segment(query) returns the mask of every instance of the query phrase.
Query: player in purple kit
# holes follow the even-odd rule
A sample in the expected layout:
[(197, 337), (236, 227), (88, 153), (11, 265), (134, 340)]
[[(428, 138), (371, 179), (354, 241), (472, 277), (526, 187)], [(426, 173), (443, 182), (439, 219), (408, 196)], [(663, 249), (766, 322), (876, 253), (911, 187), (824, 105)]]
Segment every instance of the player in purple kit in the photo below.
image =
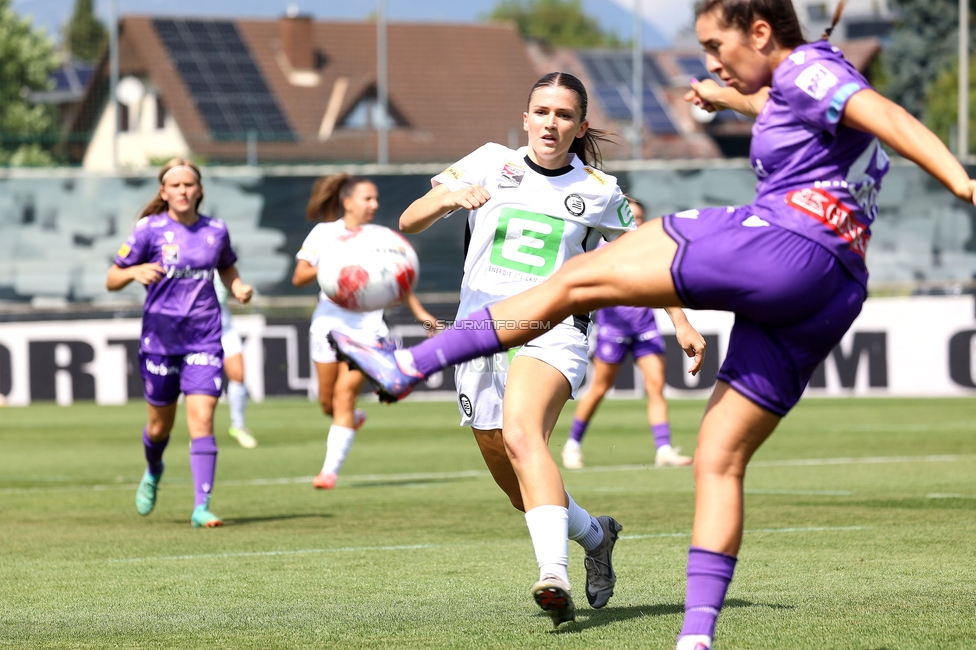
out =
[[(449, 365), (524, 343), (539, 333), (539, 325), (560, 320), (570, 314), (618, 304), (655, 307), (676, 306), (733, 311), (736, 316), (725, 361), (701, 424), (694, 463), (696, 499), (683, 628), (678, 639), (678, 650), (709, 650), (740, 546), (743, 522), (743, 480), (749, 459), (799, 399), (814, 369), (838, 343), (860, 311), (867, 292), (865, 255), (877, 209), (876, 198), (889, 164), (881, 143), (920, 166), (962, 200), (973, 204), (976, 184), (938, 138), (903, 109), (883, 97), (826, 40), (806, 44), (792, 4), (786, 0), (704, 0), (696, 7), (696, 34), (705, 49), (707, 68), (727, 85), (696, 81), (686, 98), (711, 111), (727, 107), (756, 118), (751, 146), (752, 165), (759, 180), (755, 201), (745, 206), (689, 210), (652, 221), (601, 249), (569, 261), (544, 283), (458, 322), (435, 339), (388, 356), (339, 338), (340, 354), (372, 376), (385, 394), (396, 397), (422, 378)], [(701, 342), (686, 341), (686, 353), (702, 354)]]
[(215, 271), (237, 300), (248, 303), (253, 289), (241, 281), (235, 265), (236, 259), (225, 223), (196, 213), (203, 196), (199, 169), (190, 161), (174, 158), (161, 169), (159, 194), (145, 209), (131, 236), (123, 244), (107, 276), (106, 287), (111, 291), (120, 290), (134, 280), (147, 287), (139, 356), (149, 416), (142, 435), (148, 467), (137, 491), (136, 504), (139, 514), (148, 515), (154, 507), (164, 465), (162, 459), (175, 419), (178, 394), (184, 393), (190, 442), (190, 461), (195, 489), (195, 506), (190, 520), (194, 527), (220, 527), (223, 522), (208, 509), (214, 481), (217, 447), (213, 432), (213, 416), (221, 391), (223, 363), (220, 309), (213, 282)]
[[(666, 347), (657, 327), (653, 311), (648, 308), (619, 306), (601, 309), (595, 313), (596, 341), (593, 358), (593, 379), (588, 391), (580, 400), (575, 412), (569, 435), (562, 452), (563, 466), (569, 469), (581, 469), (583, 465), (581, 444), (589, 423), (606, 393), (613, 386), (621, 363), (630, 351), (643, 374), (648, 402), (648, 420), (656, 447), (655, 465), (659, 467), (683, 467), (691, 464), (692, 459), (679, 453), (680, 449), (672, 447), (667, 403), (663, 395), (666, 363)], [(637, 227), (645, 222), (645, 207), (633, 197), (627, 197)], [(606, 245), (606, 241), (601, 241), (599, 247)]]

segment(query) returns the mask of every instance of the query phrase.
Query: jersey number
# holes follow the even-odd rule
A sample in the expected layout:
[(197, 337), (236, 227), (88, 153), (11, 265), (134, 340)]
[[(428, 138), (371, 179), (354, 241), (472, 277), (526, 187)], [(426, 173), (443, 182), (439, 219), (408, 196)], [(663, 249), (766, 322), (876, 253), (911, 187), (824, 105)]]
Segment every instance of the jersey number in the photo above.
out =
[(533, 275), (546, 277), (552, 274), (555, 268), (565, 225), (563, 220), (540, 214), (508, 208), (503, 208), (500, 215), (491, 252), (490, 262), (495, 265)]

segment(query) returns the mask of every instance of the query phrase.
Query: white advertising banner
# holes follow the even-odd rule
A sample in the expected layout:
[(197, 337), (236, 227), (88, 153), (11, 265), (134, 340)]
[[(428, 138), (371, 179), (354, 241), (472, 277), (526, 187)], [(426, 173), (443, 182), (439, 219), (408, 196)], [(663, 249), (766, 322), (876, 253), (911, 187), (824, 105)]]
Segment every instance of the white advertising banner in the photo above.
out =
[[(848, 333), (814, 375), (807, 390), (807, 396), (976, 396), (976, 313), (973, 296), (870, 298)], [(140, 319), (109, 319), (0, 323), (0, 393), (9, 405), (24, 405), (44, 399), (66, 405), (76, 400), (93, 400), (101, 404), (117, 404), (142, 397), (142, 381), (137, 360)], [(314, 376), (308, 356), (307, 321), (270, 321), (262, 315), (241, 315), (233, 320), (244, 341), (245, 381), (252, 399), (260, 401), (267, 395), (310, 395)], [(709, 346), (703, 371), (695, 378), (685, 372), (689, 363), (672, 336), (666, 336), (668, 346), (667, 397), (705, 397), (713, 387), (726, 350), (734, 316), (725, 312), (688, 311), (690, 321), (704, 335)], [(441, 373), (414, 392), (454, 400), (452, 373)], [(638, 370), (627, 361), (618, 379), (616, 394), (640, 394), (642, 383)], [(409, 343), (419, 342), (424, 334), (409, 326), (392, 329)], [(662, 333), (674, 334), (669, 320), (662, 310), (657, 316)]]

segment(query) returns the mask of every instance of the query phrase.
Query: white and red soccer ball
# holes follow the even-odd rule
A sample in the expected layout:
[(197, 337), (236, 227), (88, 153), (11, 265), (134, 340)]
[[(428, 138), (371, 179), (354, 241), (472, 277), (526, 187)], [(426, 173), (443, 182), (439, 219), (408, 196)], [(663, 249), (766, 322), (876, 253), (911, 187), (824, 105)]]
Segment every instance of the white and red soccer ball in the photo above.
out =
[(373, 224), (367, 224), (345, 236), (320, 255), (317, 273), (319, 286), (328, 298), (343, 308), (362, 312), (384, 309), (401, 301), (408, 292), (413, 290), (419, 276), (419, 261), (413, 248), (400, 234), (386, 227)]

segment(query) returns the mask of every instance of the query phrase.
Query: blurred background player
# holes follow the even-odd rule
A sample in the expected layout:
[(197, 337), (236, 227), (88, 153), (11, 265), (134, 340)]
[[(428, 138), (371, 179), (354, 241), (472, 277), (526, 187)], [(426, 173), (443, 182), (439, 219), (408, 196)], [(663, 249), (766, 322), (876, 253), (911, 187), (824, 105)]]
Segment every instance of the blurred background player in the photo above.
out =
[(230, 310), (227, 304), (229, 292), (219, 277), (213, 281), (221, 312), (221, 343), (224, 355), (224, 372), (227, 379), (226, 393), (229, 406), (231, 422), (228, 432), (243, 448), (254, 449), (258, 443), (245, 424), (245, 417), (248, 395), (244, 382), (243, 342), (240, 335), (234, 327)]
[[(400, 219), (401, 231), (419, 233), (455, 211), (470, 210), (466, 226), (465, 259), (458, 317), (477, 318), (488, 306), (539, 284), (566, 261), (594, 247), (601, 236), (612, 240), (633, 228), (633, 220), (615, 178), (598, 171), (600, 131), (587, 128), (587, 92), (579, 80), (566, 73), (548, 73), (531, 90), (523, 120), (529, 145), (516, 151), (497, 144), (484, 145), (432, 179), (433, 188), (404, 212)], [(484, 356), (456, 366), (455, 374), (462, 425), (471, 427), (491, 474), (516, 508), (524, 512), (540, 569), (531, 594), (556, 625), (576, 619), (568, 573), (568, 538), (576, 541), (585, 549), (586, 595), (593, 608), (602, 608), (613, 594), (616, 578), (610, 558), (621, 525), (609, 516), (593, 517), (569, 496), (547, 444), (565, 402), (575, 395), (586, 373), (588, 317), (571, 315), (510, 356), (506, 353)]]
[(217, 446), (213, 431), (214, 412), (222, 389), (223, 351), (221, 344), (221, 316), (213, 281), (215, 271), (238, 301), (248, 303), (253, 289), (240, 280), (227, 228), (222, 221), (197, 214), (203, 194), (199, 168), (188, 160), (172, 159), (160, 170), (158, 194), (145, 209), (133, 232), (120, 249), (105, 284), (109, 291), (119, 291), (134, 280), (147, 287), (139, 354), (140, 368), (145, 384), (148, 420), (142, 435), (148, 467), (136, 493), (137, 512), (145, 516), (153, 510), (164, 465), (163, 456), (175, 419), (179, 392), (184, 394), (190, 439), (190, 461), (195, 491), (195, 506), (190, 520), (194, 527), (221, 527), (222, 521), (208, 509), (215, 478)]
[[(580, 469), (584, 466), (581, 444), (589, 423), (606, 393), (613, 387), (620, 365), (629, 351), (643, 374), (648, 404), (648, 420), (656, 447), (656, 466), (689, 466), (692, 461), (691, 457), (680, 455), (680, 449), (672, 447), (667, 403), (663, 393), (665, 383), (666, 353), (665, 343), (658, 330), (652, 309), (637, 307), (610, 307), (596, 311), (596, 340), (593, 358), (593, 378), (588, 391), (581, 398), (576, 409), (568, 438), (562, 452), (563, 466), (569, 469)], [(637, 227), (644, 222), (645, 209), (641, 203), (632, 197), (627, 197)], [(598, 247), (607, 243), (602, 240)]]
[[(333, 302), (321, 291), (310, 329), (310, 348), (318, 379), (318, 397), (323, 413), (334, 418), (328, 434), (326, 457), (321, 471), (313, 480), (313, 486), (322, 489), (332, 489), (355, 439), (356, 433), (366, 420), (366, 413), (355, 406), (365, 378), (359, 371), (350, 369), (346, 363), (339, 363), (327, 338), (331, 331), (340, 331), (366, 344), (393, 345), (382, 310), (363, 312), (348, 310)], [(341, 246), (343, 241), (363, 225), (372, 222), (379, 208), (378, 190), (373, 182), (344, 173), (318, 179), (313, 187), (306, 214), (308, 220), (320, 222), (310, 232), (296, 256), (297, 261), (292, 280), (293, 286), (302, 287), (316, 281), (318, 260), (332, 247)], [(425, 310), (412, 291), (403, 301), (419, 322), (431, 324), (429, 331), (434, 331), (437, 320)]]

